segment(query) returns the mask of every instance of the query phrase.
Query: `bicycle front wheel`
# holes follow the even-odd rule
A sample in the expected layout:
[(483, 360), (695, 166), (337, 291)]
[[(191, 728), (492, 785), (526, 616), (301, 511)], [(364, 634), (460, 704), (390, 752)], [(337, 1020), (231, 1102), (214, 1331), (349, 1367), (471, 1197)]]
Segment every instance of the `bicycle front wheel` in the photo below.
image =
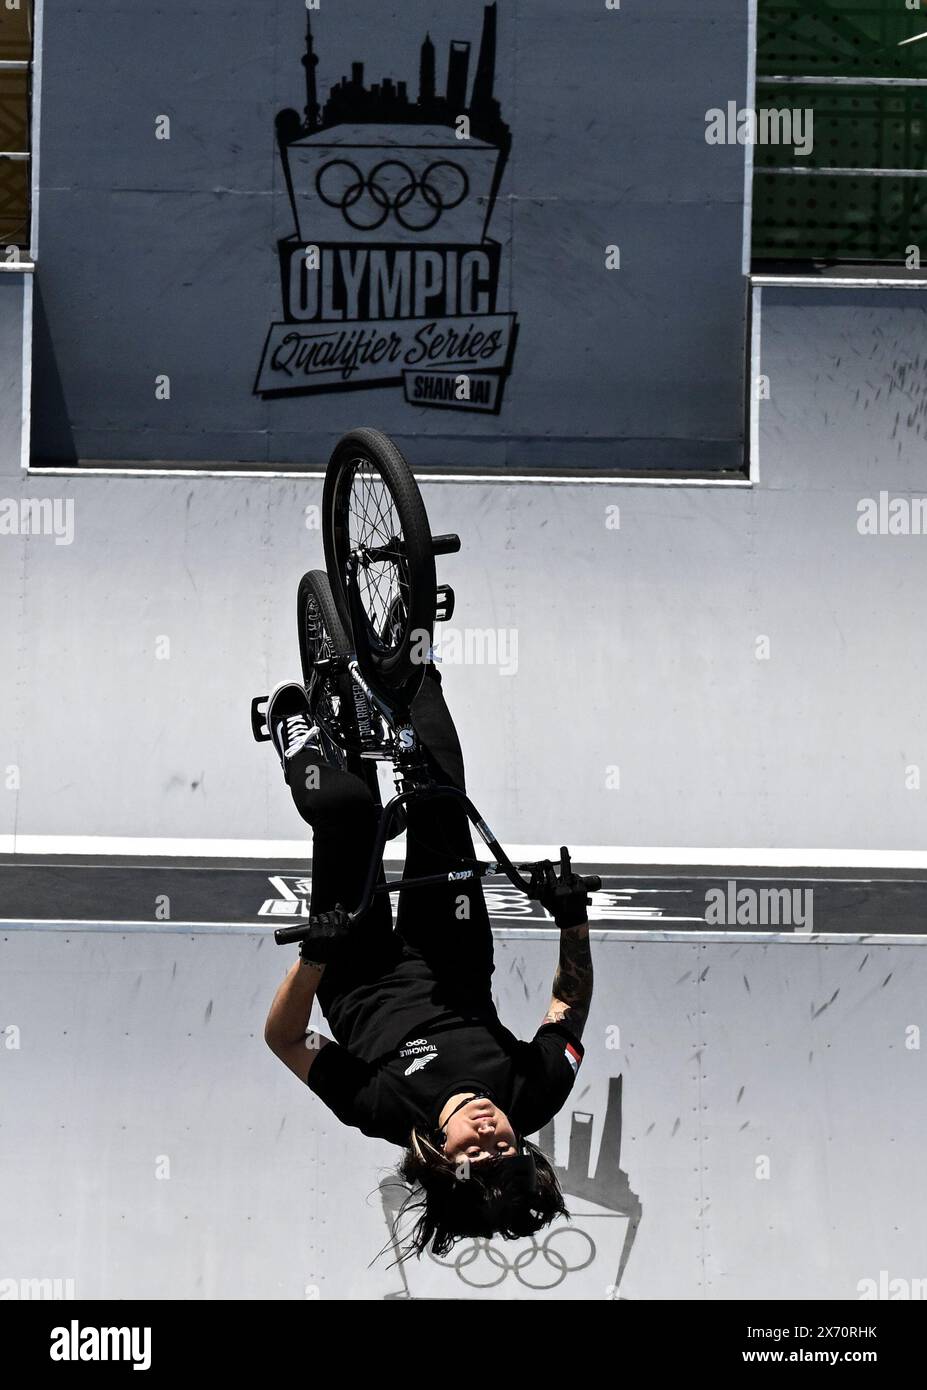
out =
[[(351, 431), (338, 442), (328, 466), (323, 493), (323, 546), (334, 599), (343, 622), (352, 636), (361, 670), (409, 703), (422, 680), (432, 644), (436, 602), (436, 574), (431, 532), (422, 498), (407, 461), (393, 442), (380, 431), (364, 428)], [(348, 595), (353, 567), (356, 602), (352, 605)]]

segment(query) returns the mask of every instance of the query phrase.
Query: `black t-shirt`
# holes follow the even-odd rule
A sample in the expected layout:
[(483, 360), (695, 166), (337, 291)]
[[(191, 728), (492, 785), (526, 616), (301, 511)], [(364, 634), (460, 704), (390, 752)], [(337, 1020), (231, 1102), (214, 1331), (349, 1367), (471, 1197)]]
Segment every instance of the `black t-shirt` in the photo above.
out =
[(456, 1017), (445, 1008), (425, 1024), (419, 1024), (388, 1054), (372, 1062), (334, 1041), (321, 1049), (308, 1072), (308, 1086), (344, 1124), (360, 1129), (364, 1134), (406, 1146), (413, 1124), (426, 1132), (435, 1128), (443, 1106), (452, 1095), (472, 1090), (488, 1096), (503, 1112), (518, 1135), (533, 1135), (561, 1109), (572, 1088), (585, 1051), (581, 1042), (563, 1023), (544, 1023), (530, 1042), (520, 1040), (504, 1027), (492, 1009)]

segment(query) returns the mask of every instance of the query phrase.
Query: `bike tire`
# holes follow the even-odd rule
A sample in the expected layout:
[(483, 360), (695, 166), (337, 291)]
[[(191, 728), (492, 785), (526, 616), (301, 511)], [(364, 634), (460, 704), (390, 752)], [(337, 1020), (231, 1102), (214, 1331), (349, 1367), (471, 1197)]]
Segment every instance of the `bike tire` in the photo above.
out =
[[(410, 703), (424, 676), (425, 660), (433, 639), (437, 586), (431, 531), (422, 497), (409, 465), (393, 441), (377, 429), (361, 428), (350, 431), (337, 444), (329, 462), (323, 491), (322, 522), (324, 552), (334, 600), (346, 630), (351, 633), (361, 671)], [(380, 584), (367, 585), (378, 596), (364, 601), (364, 622), (352, 623), (348, 594), (348, 561), (353, 546), (365, 542), (362, 523), (351, 516), (352, 489), (361, 467), (365, 477), (379, 477), (394, 510), (405, 552), (402, 563), (396, 563), (393, 596), (398, 592), (406, 612), (399, 631), (394, 623), (389, 642), (383, 641), (388, 613), (377, 611)], [(383, 600), (385, 611), (390, 597)]]
[[(359, 745), (363, 731), (363, 720), (372, 716), (366, 700), (347, 672), (340, 672), (313, 686), (318, 679), (313, 663), (320, 655), (347, 656), (352, 652), (351, 643), (334, 601), (328, 576), (323, 570), (305, 572), (299, 583), (297, 598), (298, 640), (303, 679), (314, 721), (331, 721), (337, 724), (350, 744)], [(337, 754), (328, 739), (328, 749), (344, 769), (360, 777), (370, 788), (379, 803), (378, 781), (375, 766), (356, 752), (336, 745)], [(338, 701), (337, 711), (331, 702), (333, 695)]]

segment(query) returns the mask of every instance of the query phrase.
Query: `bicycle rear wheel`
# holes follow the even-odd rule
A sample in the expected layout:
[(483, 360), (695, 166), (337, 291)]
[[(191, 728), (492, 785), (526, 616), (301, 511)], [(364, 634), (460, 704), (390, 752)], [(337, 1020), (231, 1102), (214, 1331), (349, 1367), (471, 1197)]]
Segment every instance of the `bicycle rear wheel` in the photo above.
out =
[(373, 733), (373, 713), (365, 697), (346, 672), (320, 674), (316, 669), (315, 662), (350, 654), (351, 645), (333, 598), (328, 576), (324, 571), (310, 571), (303, 575), (299, 583), (297, 601), (298, 639), (303, 678), (313, 720), (319, 727), (326, 754), (332, 764), (361, 777), (379, 799), (375, 766), (359, 754), (360, 745)]
[[(409, 704), (421, 683), (432, 645), (436, 600), (436, 576), (432, 538), (424, 504), (408, 463), (393, 442), (382, 432), (364, 428), (351, 431), (340, 440), (329, 461), (323, 493), (323, 542), (332, 591), (342, 622), (352, 634), (361, 671)], [(349, 590), (353, 556), (356, 567), (353, 613)]]

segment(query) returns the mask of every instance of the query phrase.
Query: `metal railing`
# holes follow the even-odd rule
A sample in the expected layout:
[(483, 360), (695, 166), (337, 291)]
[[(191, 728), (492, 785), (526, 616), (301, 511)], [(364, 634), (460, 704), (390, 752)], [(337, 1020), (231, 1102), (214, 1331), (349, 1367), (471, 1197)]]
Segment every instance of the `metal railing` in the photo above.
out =
[(20, 271), (32, 269), (32, 137), (33, 61), (34, 57), (32, 0), (24, 0), (19, 9), (0, 8), (0, 155), (0, 271)]

